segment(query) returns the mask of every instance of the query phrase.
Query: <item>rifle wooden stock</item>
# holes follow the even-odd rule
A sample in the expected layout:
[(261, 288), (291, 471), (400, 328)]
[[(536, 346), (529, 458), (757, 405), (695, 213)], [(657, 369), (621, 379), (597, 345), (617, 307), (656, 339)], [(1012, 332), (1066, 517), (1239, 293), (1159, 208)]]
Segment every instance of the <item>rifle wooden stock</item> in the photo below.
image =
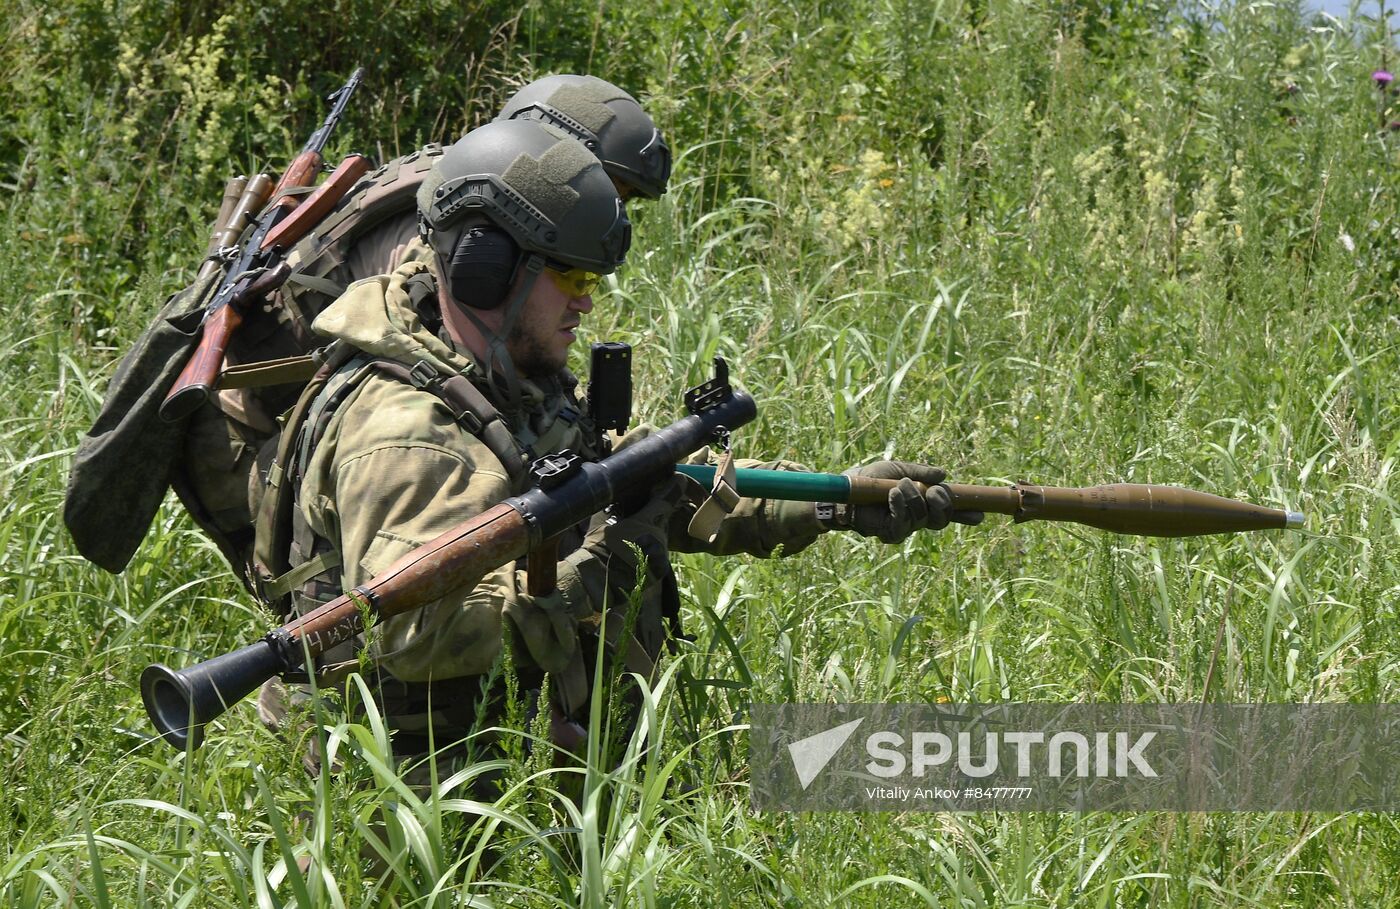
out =
[(160, 408), (161, 417), (171, 422), (192, 413), (208, 399), (217, 385), (227, 350), (233, 334), (243, 322), (241, 307), (246, 300), (264, 297), (285, 282), (291, 268), (285, 263), (280, 263), (277, 267), (264, 271), (232, 295), (228, 304), (221, 306), (205, 318), (200, 341)]
[(371, 162), (362, 155), (354, 154), (344, 158), (332, 174), (290, 214), (269, 233), (263, 242), (262, 248), (266, 250), (279, 246), (285, 249), (298, 241), (328, 213), (371, 168)]
[(290, 211), (298, 206), (304, 195), (299, 193), (292, 193), (287, 191), (309, 186), (314, 183), (323, 163), (323, 157), (319, 151), (302, 151), (293, 161), (284, 172), (273, 193), (274, 207)]
[(193, 412), (208, 399), (221, 371), (227, 348), (233, 333), (242, 324), (243, 316), (234, 306), (223, 306), (208, 317), (203, 325), (201, 339), (160, 408), (161, 417), (169, 421), (174, 421)]

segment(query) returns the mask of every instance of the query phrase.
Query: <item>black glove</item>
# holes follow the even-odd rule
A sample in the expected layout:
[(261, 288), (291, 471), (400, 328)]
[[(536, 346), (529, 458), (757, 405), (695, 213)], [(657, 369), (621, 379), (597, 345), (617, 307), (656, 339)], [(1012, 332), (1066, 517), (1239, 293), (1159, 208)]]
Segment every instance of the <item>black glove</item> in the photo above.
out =
[[(984, 516), (982, 512), (953, 510), (948, 490), (943, 484), (947, 473), (942, 469), (921, 464), (897, 461), (880, 461), (869, 465), (844, 471), (845, 475), (899, 481), (898, 485), (891, 489), (886, 504), (846, 506), (846, 527), (864, 536), (874, 536), (887, 543), (898, 543), (920, 529), (943, 529), (950, 521), (970, 525), (980, 524)], [(921, 492), (917, 484), (922, 484), (928, 491)]]
[[(560, 562), (558, 583), (570, 605), (577, 608), (583, 599), (592, 605), (589, 611), (601, 609), (610, 586), (614, 591), (631, 592), (640, 578), (647, 585), (669, 575), (668, 544), (668, 527), (672, 513), (682, 496), (683, 488), (678, 474), (658, 485), (640, 508), (625, 517), (613, 519), (607, 516), (597, 515), (580, 548)], [(645, 566), (639, 564), (637, 557), (638, 548), (645, 559)]]

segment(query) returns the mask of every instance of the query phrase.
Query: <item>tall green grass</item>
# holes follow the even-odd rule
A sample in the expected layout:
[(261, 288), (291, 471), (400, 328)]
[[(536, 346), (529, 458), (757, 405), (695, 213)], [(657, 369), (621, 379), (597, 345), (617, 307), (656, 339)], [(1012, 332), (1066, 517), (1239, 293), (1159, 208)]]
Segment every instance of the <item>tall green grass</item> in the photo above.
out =
[[(599, 5), (398, 3), (172, 4), (148, 0), (15, 1), (0, 31), (0, 72), (11, 95), (0, 139), (0, 697), (0, 902), (7, 906), (890, 905), (1007, 906), (1396, 905), (1400, 834), (1390, 815), (756, 814), (747, 803), (745, 705), (778, 700), (1391, 701), (1397, 684), (1397, 321), (1400, 137), (1377, 127), (1400, 116), (1369, 80), (1386, 38), (1367, 2), (1349, 24), (1306, 13), (1301, 3), (909, 2)], [(999, 520), (895, 545), (834, 536), (785, 561), (678, 556), (689, 642), (645, 701), (645, 720), (612, 761), (556, 770), (516, 734), (499, 799), (474, 797), (474, 768), (423, 793), (404, 786), (375, 715), (323, 714), (320, 733), (343, 766), (318, 780), (244, 708), (227, 714), (200, 753), (180, 756), (152, 739), (134, 682), (147, 662), (188, 663), (243, 644), (268, 624), (192, 524), (169, 502), (128, 571), (109, 577), (78, 558), (58, 521), (68, 461), (118, 358), (167, 294), (189, 279), (224, 176), (286, 161), (321, 116), (318, 98), (360, 62), (370, 78), (334, 148), (390, 156), (481, 123), (519, 81), (553, 70), (591, 71), (635, 90), (668, 133), (678, 157), (672, 192), (638, 211), (635, 251), (585, 328), (636, 345), (640, 416), (666, 423), (717, 352), (760, 401), (760, 421), (737, 438), (741, 455), (787, 457), (826, 471), (889, 455), (937, 462), (965, 481), (1167, 482), (1307, 511), (1309, 532), (1158, 541)]]

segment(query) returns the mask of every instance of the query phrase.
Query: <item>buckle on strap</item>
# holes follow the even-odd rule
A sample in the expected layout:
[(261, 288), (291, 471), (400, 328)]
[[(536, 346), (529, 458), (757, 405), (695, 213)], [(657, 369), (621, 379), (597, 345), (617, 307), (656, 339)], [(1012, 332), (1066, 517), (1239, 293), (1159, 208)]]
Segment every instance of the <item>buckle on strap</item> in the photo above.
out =
[(408, 371), (408, 380), (417, 389), (430, 389), (440, 383), (442, 378), (436, 368), (428, 360), (420, 360)]
[(341, 567), (342, 563), (340, 554), (334, 550), (327, 550), (308, 561), (291, 569), (275, 578), (263, 579), (263, 590), (270, 599), (279, 599), (313, 579), (330, 570)]
[(454, 420), (464, 427), (472, 435), (479, 438), (485, 427), (485, 421), (473, 410), (473, 387), (464, 375), (454, 375), (441, 380), (438, 384), (428, 390), (438, 396), (440, 400), (450, 411)]

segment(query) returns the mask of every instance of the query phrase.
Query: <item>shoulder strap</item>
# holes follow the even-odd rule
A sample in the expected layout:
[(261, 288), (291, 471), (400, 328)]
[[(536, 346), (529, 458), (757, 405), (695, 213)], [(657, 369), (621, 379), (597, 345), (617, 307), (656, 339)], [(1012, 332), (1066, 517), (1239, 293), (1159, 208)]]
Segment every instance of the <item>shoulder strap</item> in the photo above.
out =
[(276, 583), (288, 572), (292, 527), (292, 510), (297, 484), (288, 477), (307, 418), (331, 378), (361, 353), (355, 347), (337, 342), (327, 350), (324, 362), (312, 377), (283, 423), (275, 457), (268, 471), (264, 492), (255, 521), (254, 564), (256, 587), (260, 599), (280, 614), (286, 611), (288, 589)]
[(223, 369), (218, 382), (218, 389), (260, 388), (277, 385), (306, 383), (312, 378), (323, 363), (316, 354), (303, 355), (229, 366)]
[(484, 444), (505, 467), (514, 490), (523, 490), (528, 477), (528, 468), (534, 453), (520, 446), (506, 425), (499, 412), (468, 378), (460, 374), (445, 376), (426, 360), (421, 360), (411, 368), (390, 359), (375, 359), (371, 364), (379, 371), (433, 394), (447, 408), (453, 419)]

